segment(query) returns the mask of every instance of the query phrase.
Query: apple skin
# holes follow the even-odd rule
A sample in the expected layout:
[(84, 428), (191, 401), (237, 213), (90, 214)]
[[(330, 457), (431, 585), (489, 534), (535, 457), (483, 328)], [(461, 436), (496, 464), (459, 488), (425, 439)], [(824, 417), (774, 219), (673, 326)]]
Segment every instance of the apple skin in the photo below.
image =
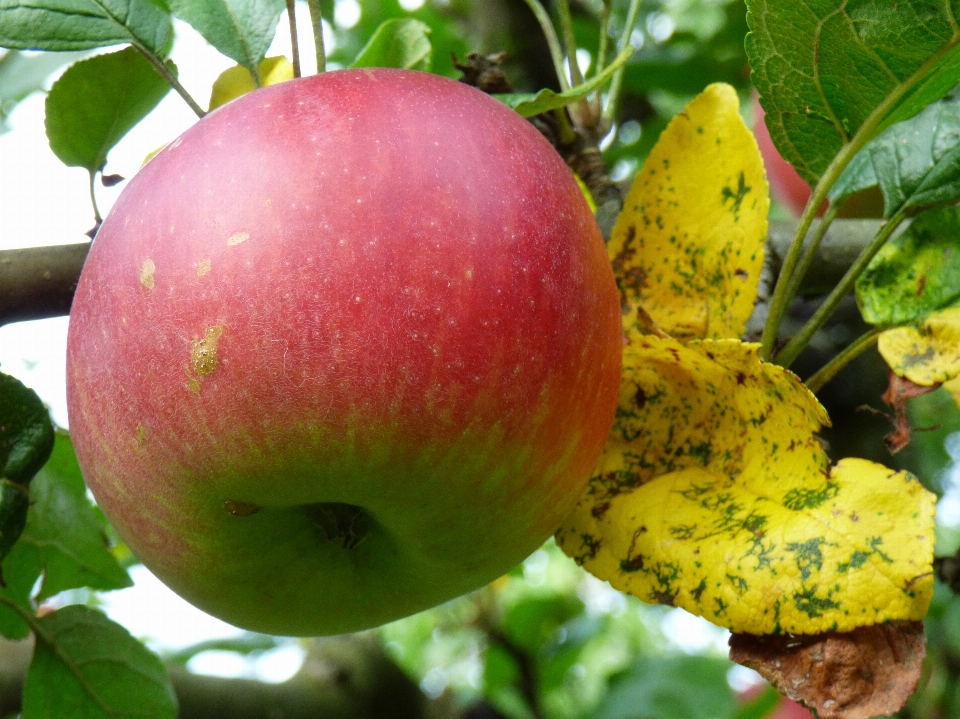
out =
[(584, 197), (563, 161), (532, 126), (493, 98), (452, 80), (420, 73), (380, 69), (336, 71), (264, 88), (221, 107), (174, 140), (132, 179), (96, 236), (76, 291), (68, 335), (67, 392), (72, 437), (86, 481), (121, 538), (147, 567), (189, 602), (235, 625), (260, 632), (306, 636), (356, 631), (408, 615), (482, 586), (517, 564), (552, 534), (580, 497), (613, 422), (620, 380), (622, 341), (618, 293), (602, 238)]

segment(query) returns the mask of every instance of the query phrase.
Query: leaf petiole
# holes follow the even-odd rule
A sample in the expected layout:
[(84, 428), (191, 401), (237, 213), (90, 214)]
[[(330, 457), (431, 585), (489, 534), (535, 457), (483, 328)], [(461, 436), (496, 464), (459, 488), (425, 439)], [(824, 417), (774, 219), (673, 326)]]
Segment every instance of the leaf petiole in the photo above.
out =
[(295, 8), (295, 0), (286, 0), (286, 5), (288, 13), (289, 24), (291, 40), (291, 47), (293, 70), (294, 77), (297, 78), (301, 77), (301, 70)]
[[(621, 65), (614, 74), (611, 83), (606, 106), (603, 112), (603, 119), (612, 126), (618, 110), (622, 81), (625, 65)], [(618, 46), (621, 52), (631, 45), (630, 41), (641, 3), (641, 0), (631, 0), (625, 25)]]
[(791, 278), (787, 289), (786, 304), (790, 304), (796, 296), (803, 280), (813, 263), (818, 249), (826, 233), (829, 229), (838, 212), (840, 205), (831, 204), (812, 236), (809, 243), (805, 243), (805, 247), (796, 270)]
[(864, 249), (844, 275), (840, 281), (797, 334), (793, 337), (775, 357), (773, 362), (788, 368), (807, 344), (816, 331), (824, 325), (844, 297), (852, 290), (857, 279), (872, 259), (888, 240), (906, 217), (905, 211), (901, 210), (883, 225), (870, 244)]
[(573, 29), (572, 19), (568, 0), (558, 0), (557, 5), (564, 44), (566, 51), (571, 83), (574, 86), (581, 85), (584, 79), (581, 72), (578, 64), (576, 55), (577, 47)]
[(601, 17), (598, 55), (595, 70), (595, 74), (602, 73), (606, 65), (606, 58), (608, 53), (609, 37), (609, 23), (611, 14), (612, 0), (603, 0), (603, 8)]
[(563, 54), (561, 45), (555, 29), (549, 16), (539, 0), (523, 0), (535, 16), (547, 41), (553, 63), (562, 93), (570, 89), (564, 66)]
[(879, 328), (872, 328), (865, 333), (835, 356), (813, 375), (804, 382), (807, 387), (811, 392), (816, 393), (839, 373), (843, 368), (867, 349), (876, 343), (883, 329)]
[(98, 226), (102, 221), (102, 217), (99, 210), (95, 194), (95, 178), (97, 173), (94, 171), (88, 171), (89, 177), (89, 194), (94, 214), (95, 222)]

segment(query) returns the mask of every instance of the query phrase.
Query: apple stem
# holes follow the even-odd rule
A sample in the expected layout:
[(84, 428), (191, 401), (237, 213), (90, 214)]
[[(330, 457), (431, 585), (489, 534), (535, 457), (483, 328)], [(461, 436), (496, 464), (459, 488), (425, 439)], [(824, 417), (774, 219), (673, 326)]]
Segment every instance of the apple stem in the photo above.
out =
[(326, 71), (326, 58), (323, 35), (323, 22), (321, 13), (319, 0), (308, 0), (308, 6), (311, 18), (313, 29), (318, 74)]
[(286, 5), (288, 13), (289, 24), (291, 39), (291, 44), (292, 60), (294, 77), (297, 78), (301, 77), (301, 69), (296, 19), (295, 6), (295, 0), (286, 0)]

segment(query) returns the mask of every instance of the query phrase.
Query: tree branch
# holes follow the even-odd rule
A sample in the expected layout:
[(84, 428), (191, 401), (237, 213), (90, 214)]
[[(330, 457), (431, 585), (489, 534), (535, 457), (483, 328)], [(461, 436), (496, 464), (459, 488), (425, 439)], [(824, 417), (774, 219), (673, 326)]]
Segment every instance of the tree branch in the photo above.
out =
[(68, 314), (76, 286), (90, 243), (74, 244), (0, 251), (0, 326), (8, 323), (54, 317)]

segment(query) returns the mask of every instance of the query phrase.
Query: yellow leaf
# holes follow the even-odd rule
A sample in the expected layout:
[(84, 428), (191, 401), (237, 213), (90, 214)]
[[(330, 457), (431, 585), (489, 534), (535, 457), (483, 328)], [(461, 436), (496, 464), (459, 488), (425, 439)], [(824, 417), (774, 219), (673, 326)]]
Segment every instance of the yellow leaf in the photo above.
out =
[(694, 342), (686, 347), (673, 338), (642, 337), (624, 351), (624, 380), (614, 430), (584, 497), (556, 536), (559, 545), (593, 574), (642, 599), (679, 606), (739, 633), (814, 633), (845, 630), (890, 619), (917, 619), (923, 617), (932, 592), (933, 498), (913, 477), (863, 460), (846, 459), (828, 472), (828, 460), (814, 434), (828, 418), (816, 399), (791, 372), (759, 360), (758, 346), (732, 340)]
[(956, 403), (960, 406), (960, 377), (956, 377), (943, 383), (943, 386), (951, 395)]
[[(210, 111), (242, 95), (253, 91), (256, 87), (251, 71), (246, 67), (238, 65), (223, 71), (213, 83), (209, 108)], [(262, 85), (267, 86), (293, 79), (294, 75), (292, 63), (283, 56), (276, 56), (263, 59), (259, 66), (259, 73)]]
[(641, 304), (662, 330), (678, 339), (741, 337), (753, 308), (763, 256), (769, 206), (768, 186), (756, 141), (740, 117), (738, 97), (733, 87), (714, 83), (669, 123), (634, 181), (614, 229), (609, 249), (621, 293), (625, 332), (632, 342), (639, 333), (635, 327), (635, 313)]
[(904, 326), (885, 331), (879, 336), (878, 349), (887, 363), (896, 374), (922, 386), (929, 386), (948, 381), (960, 375), (960, 307), (954, 307), (931, 314), (924, 319), (919, 328)]

